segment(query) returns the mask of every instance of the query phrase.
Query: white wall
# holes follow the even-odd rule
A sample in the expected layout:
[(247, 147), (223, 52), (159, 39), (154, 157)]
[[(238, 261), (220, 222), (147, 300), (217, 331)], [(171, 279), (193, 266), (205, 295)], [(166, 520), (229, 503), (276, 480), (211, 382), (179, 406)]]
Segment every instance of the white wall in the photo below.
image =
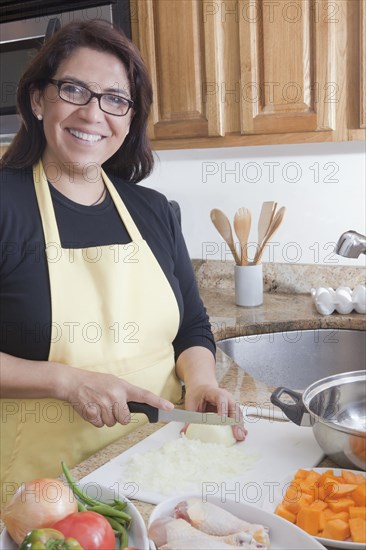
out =
[(191, 258), (200, 259), (231, 259), (230, 254), (210, 221), (210, 210), (215, 207), (222, 209), (232, 221), (236, 209), (244, 205), (252, 211), (252, 226), (250, 241), (255, 242), (257, 234), (257, 224), (262, 201), (274, 200), (281, 206), (286, 206), (287, 210), (284, 222), (272, 239), (272, 244), (268, 249), (262, 261), (362, 266), (365, 262), (365, 256), (351, 260), (333, 254), (334, 244), (343, 232), (351, 228), (366, 235), (366, 214), (365, 173), (366, 155), (364, 142), (347, 142), (343, 143), (328, 143), (232, 148), (161, 151), (157, 152), (156, 166), (152, 175), (143, 184), (163, 192), (168, 198), (177, 200), (181, 206), (183, 230)]

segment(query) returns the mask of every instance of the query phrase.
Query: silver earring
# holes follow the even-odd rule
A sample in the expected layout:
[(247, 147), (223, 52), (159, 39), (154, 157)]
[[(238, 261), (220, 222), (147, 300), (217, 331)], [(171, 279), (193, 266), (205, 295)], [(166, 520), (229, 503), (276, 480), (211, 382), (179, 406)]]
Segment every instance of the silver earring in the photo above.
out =
[(42, 114), (38, 114), (36, 115), (38, 120), (41, 121), (43, 118)]

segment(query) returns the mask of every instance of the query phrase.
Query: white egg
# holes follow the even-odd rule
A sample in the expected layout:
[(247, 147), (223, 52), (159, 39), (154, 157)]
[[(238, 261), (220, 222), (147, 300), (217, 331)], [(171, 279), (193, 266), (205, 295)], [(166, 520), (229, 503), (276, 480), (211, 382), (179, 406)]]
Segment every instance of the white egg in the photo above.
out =
[(351, 292), (347, 287), (340, 287), (336, 289), (336, 294), (335, 298), (336, 306), (337, 311), (342, 314), (349, 314), (354, 308), (352, 299)]
[(315, 296), (315, 304), (318, 312), (324, 315), (329, 315), (334, 312), (335, 306), (332, 294), (329, 289), (321, 287), (317, 289)]
[(359, 313), (364, 314), (366, 314), (366, 286), (364, 285), (360, 285), (356, 286), (352, 293), (352, 298), (355, 310)]
[(352, 291), (350, 287), (346, 286), (341, 286), (337, 288), (337, 290), (341, 290), (344, 291), (350, 295), (352, 294)]

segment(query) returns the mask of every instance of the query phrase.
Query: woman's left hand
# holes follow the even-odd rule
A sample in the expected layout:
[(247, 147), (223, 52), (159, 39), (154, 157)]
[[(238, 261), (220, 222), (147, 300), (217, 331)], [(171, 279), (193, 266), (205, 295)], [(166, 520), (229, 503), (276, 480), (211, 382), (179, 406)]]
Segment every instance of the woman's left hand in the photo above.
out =
[(215, 373), (215, 360), (212, 354), (208, 349), (199, 346), (195, 346), (185, 350), (180, 354), (176, 363), (176, 370), (179, 377), (185, 384), (186, 393), (185, 398), (185, 409), (200, 412), (216, 412), (221, 415), (233, 417), (241, 422), (232, 427), (234, 437), (238, 441), (243, 441), (247, 435), (247, 431), (244, 425), (242, 412), (240, 408), (239, 403), (235, 403), (233, 396), (229, 391), (219, 387)]
[(242, 413), (239, 404), (235, 402), (231, 393), (226, 390), (215, 385), (208, 385), (190, 386), (186, 387), (185, 406), (186, 409), (200, 412), (216, 412), (223, 416), (229, 416), (242, 422), (232, 427), (234, 437), (238, 441), (243, 441), (247, 435), (247, 431), (244, 426)]

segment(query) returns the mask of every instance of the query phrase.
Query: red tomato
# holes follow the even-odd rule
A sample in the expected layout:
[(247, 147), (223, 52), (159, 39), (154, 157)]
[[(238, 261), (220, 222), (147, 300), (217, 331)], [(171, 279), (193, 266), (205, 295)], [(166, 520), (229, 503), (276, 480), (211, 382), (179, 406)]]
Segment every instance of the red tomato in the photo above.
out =
[(116, 542), (115, 536), (112, 528), (109, 523), (101, 514), (91, 511), (83, 511), (70, 514), (63, 519), (53, 524), (52, 528), (59, 530), (67, 537), (72, 537), (76, 539), (85, 550), (115, 550)]

